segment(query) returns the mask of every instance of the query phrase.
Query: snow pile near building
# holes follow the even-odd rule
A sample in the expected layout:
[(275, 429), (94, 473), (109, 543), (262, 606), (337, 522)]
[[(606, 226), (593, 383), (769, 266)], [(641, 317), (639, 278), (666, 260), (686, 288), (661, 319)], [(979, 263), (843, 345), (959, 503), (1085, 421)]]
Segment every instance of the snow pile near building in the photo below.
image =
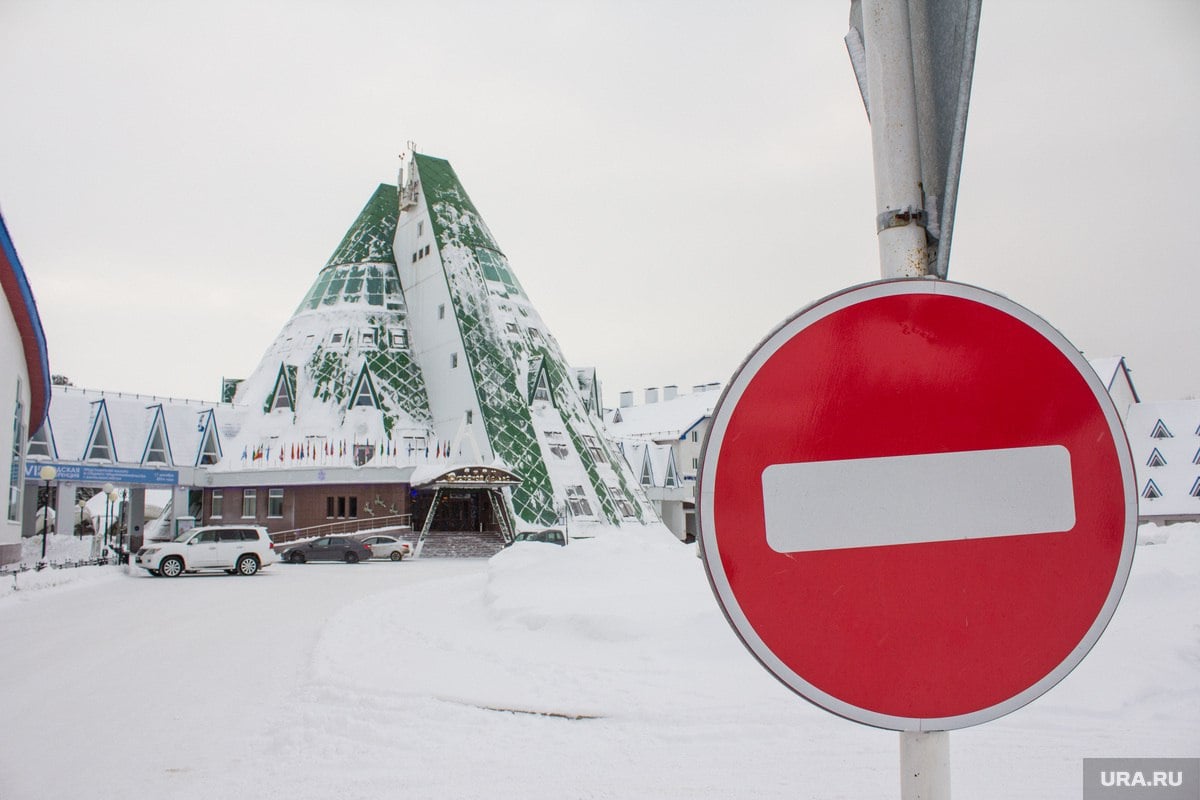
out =
[[(382, 742), (405, 741), (406, 759), (425, 766), (415, 785), (461, 797), (478, 796), (487, 780), (452, 776), (456, 756), (478, 754), (501, 782), (535, 770), (539, 789), (529, 785), (526, 797), (578, 796), (583, 787), (606, 787), (597, 797), (663, 797), (662, 775), (687, 775), (690, 788), (704, 796), (726, 796), (737, 780), (729, 770), (752, 777), (756, 796), (793, 796), (797, 780), (821, 797), (836, 789), (848, 797), (895, 794), (895, 735), (839, 720), (794, 696), (766, 673), (744, 649), (716, 607), (694, 548), (654, 536), (624, 533), (567, 545), (518, 544), (490, 559), (486, 573), (379, 595), (345, 608), (331, 619), (314, 653), (314, 681), (306, 692), (310, 702), (286, 714), (292, 737), (318, 736), (329, 718), (365, 707), (373, 709), (350, 739), (366, 761), (388, 758)], [(1086, 755), (1194, 756), (1200, 747), (1200, 621), (1200, 524), (1144, 530), (1125, 596), (1105, 634), (1081, 666), (1043, 697), (998, 721), (954, 733), (954, 791), (968, 797), (1077, 796), (1080, 759)], [(995, 783), (998, 760), (1021, 764), (1023, 793)], [(719, 759), (687, 754), (689, 741), (706, 750), (721, 741)], [(363, 676), (400, 675), (392, 684), (372, 682), (369, 696), (363, 692)], [(629, 755), (629, 770), (610, 770)]]
[(469, 706), (565, 716), (641, 716), (661, 713), (675, 704), (676, 669), (665, 665), (685, 663), (717, 652), (744, 671), (746, 655), (715, 608), (695, 547), (682, 545), (663, 527), (613, 529), (604, 537), (572, 540), (567, 547), (535, 542), (517, 543), (490, 559), (486, 574), (433, 587), (405, 590), (344, 609), (329, 628), (315, 658), (321, 678), (332, 680), (387, 668), (389, 664), (416, 664), (394, 688), (397, 696), (423, 696)]

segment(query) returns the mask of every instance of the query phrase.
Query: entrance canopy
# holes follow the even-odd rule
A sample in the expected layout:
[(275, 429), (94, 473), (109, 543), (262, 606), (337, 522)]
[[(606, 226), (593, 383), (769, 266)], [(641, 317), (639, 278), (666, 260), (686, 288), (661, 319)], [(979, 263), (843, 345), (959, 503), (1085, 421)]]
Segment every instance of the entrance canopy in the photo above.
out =
[(522, 481), (515, 473), (506, 469), (489, 465), (460, 465), (445, 471), (424, 474), (414, 473), (410, 485), (414, 488), (496, 488), (518, 485)]

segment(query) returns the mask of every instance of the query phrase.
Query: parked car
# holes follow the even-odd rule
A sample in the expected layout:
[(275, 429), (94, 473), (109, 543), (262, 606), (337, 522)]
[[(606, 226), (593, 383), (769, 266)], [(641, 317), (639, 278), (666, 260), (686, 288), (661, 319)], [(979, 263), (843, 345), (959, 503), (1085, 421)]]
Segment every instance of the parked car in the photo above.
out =
[(152, 576), (176, 577), (185, 572), (196, 572), (206, 570), (223, 570), (230, 574), (252, 575), (277, 560), (274, 544), (263, 526), (206, 526), (189, 529), (170, 541), (149, 543), (138, 550), (135, 556), (135, 565), (147, 570)]
[(516, 534), (513, 541), (518, 542), (528, 541), (529, 542), (542, 542), (565, 546), (567, 543), (567, 538), (563, 531), (559, 529), (545, 529), (536, 531), (524, 531)]
[(411, 555), (413, 551), (412, 543), (394, 536), (381, 534), (375, 534), (361, 538), (362, 542), (370, 547), (373, 558), (385, 558), (395, 561), (399, 561)]
[(359, 540), (349, 536), (329, 536), (295, 544), (282, 551), (282, 558), (291, 563), (304, 563), (308, 561), (344, 561), (348, 563), (356, 563), (371, 558), (371, 548)]

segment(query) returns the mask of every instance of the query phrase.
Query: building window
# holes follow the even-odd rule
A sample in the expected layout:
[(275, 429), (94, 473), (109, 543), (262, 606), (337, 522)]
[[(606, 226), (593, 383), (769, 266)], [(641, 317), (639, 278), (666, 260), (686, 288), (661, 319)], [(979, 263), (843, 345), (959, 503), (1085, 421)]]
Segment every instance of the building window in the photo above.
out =
[(466, 425), (473, 425), (473, 410), (466, 410)]
[(566, 444), (563, 432), (559, 431), (545, 431), (544, 434), (548, 443), (550, 452), (559, 459), (565, 459), (569, 456), (570, 451)]
[(417, 224), (417, 236), (419, 237), (423, 235), (423, 220), (419, 220)]
[(430, 249), (431, 246), (427, 244), (424, 249), (424, 255), (426, 256), (430, 255), (431, 250)]
[(573, 516), (592, 516), (590, 505), (584, 493), (582, 486), (578, 485), (566, 486), (566, 493), (567, 503)]
[(698, 469), (699, 463), (699, 459), (697, 458), (693, 458), (692, 461), (692, 468), (694, 469)]
[(154, 463), (165, 464), (169, 463), (167, 449), (164, 432), (161, 425), (156, 425), (152, 435), (145, 459), (145, 463)]
[(26, 452), (26, 456), (40, 456), (48, 458), (53, 457), (48, 434), (49, 424), (48, 419), (38, 432), (30, 439)]
[(21, 502), (22, 482), (21, 454), (24, 443), (25, 430), (23, 416), (23, 404), (21, 400), (21, 384), (18, 379), (17, 386), (17, 398), (14, 411), (13, 436), (8, 496), (8, 508), (7, 517), (10, 522), (19, 520)]
[(283, 516), (283, 504), (284, 490), (280, 488), (278, 489), (269, 489), (268, 496), (268, 517), (273, 518), (279, 518)]
[(408, 334), (407, 330), (391, 330), (391, 347), (394, 349), (408, 349)]
[(331, 344), (338, 344), (342, 342), (344, 338), (344, 332), (334, 332), (331, 337)]
[(458, 354), (452, 352), (450, 362), (451, 368), (457, 368), (458, 364)]
[(357, 518), (358, 514), (357, 503), (357, 496), (348, 497), (348, 518)]
[(360, 343), (364, 346), (374, 346), (375, 342), (375, 333), (372, 331), (368, 331), (360, 333)]
[(206, 426), (204, 442), (199, 459), (199, 465), (211, 465), (216, 464), (221, 460), (216, 438), (215, 429), (210, 426)]
[(622, 516), (628, 518), (636, 516), (635, 509), (623, 492), (615, 484), (606, 484), (610, 498)]
[(445, 318), (445, 304), (439, 304), (437, 311), (437, 318), (440, 320)]
[(242, 500), (242, 518), (255, 518), (257, 511), (257, 495), (255, 489), (244, 489)]
[(598, 462), (603, 463), (607, 461), (604, 450), (595, 436), (587, 435), (583, 435), (582, 437), (587, 448), (593, 457)]
[(94, 436), (86, 458), (90, 460), (113, 461), (113, 451), (105, 415), (98, 417)]
[(213, 490), (211, 494), (211, 507), (210, 516), (214, 518), (219, 518), (223, 517), (223, 490)]
[(335, 514), (335, 497), (327, 497), (327, 502), (326, 517), (330, 519), (334, 518)]
[(690, 435), (692, 443), (697, 443), (699, 440), (699, 431), (693, 430)]

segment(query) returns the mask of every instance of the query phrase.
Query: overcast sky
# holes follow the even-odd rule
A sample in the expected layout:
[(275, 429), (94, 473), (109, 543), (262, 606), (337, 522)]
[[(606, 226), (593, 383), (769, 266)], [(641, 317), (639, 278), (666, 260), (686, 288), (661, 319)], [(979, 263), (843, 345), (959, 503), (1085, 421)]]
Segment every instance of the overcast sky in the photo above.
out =
[[(86, 387), (215, 400), (222, 377), (248, 376), (380, 181), (393, 183), (404, 142), (451, 162), (573, 366), (597, 366), (610, 405), (621, 390), (725, 381), (759, 340), (791, 313), (833, 291), (879, 277), (869, 128), (845, 49), (849, 2), (350, 2), (79, 2), (0, 0), (0, 205), (31, 282), (48, 340), (51, 369)], [(1143, 400), (1200, 396), (1200, 233), (1196, 197), (1200, 181), (1200, 2), (1021, 2), (992, 0), (983, 12), (949, 277), (1003, 293), (1049, 320), (1088, 356), (1126, 355)]]

